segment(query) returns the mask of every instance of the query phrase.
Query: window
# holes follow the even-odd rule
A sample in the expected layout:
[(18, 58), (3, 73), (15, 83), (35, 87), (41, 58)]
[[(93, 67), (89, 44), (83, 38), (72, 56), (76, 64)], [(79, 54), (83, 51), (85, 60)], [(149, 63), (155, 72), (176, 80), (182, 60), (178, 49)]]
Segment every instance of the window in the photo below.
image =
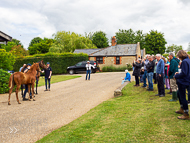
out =
[(103, 57), (96, 57), (96, 60), (98, 64), (103, 64)]
[(82, 64), (82, 62), (80, 62), (75, 65), (77, 66), (81, 66)]
[(116, 57), (116, 64), (120, 64), (120, 57)]

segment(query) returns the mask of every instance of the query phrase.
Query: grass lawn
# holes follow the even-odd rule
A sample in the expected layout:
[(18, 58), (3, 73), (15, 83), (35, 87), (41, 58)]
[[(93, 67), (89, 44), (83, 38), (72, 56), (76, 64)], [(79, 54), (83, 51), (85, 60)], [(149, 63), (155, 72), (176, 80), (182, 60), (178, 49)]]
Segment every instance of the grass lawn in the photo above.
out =
[[(177, 115), (174, 111), (179, 109), (179, 102), (168, 102), (169, 98), (170, 100), (172, 95), (166, 94), (166, 97), (158, 97), (154, 95), (157, 94), (157, 89), (158, 88), (154, 87), (155, 91), (151, 92), (146, 91), (146, 89), (138, 87), (133, 87), (134, 81), (126, 86), (123, 90), (123, 97), (114, 98), (104, 102), (69, 124), (62, 127), (54, 131), (37, 142), (45, 142), (43, 143), (51, 142), (53, 143), (58, 142), (69, 142), (67, 143), (76, 142), (127, 142), (154, 142), (158, 143), (167, 142), (182, 142), (180, 143), (190, 142), (190, 120), (181, 120), (177, 119), (178, 113)], [(166, 92), (170, 92), (167, 89)]]
[[(53, 75), (51, 78), (51, 84), (59, 82), (68, 80), (80, 77), (82, 76), (65, 75)], [(40, 77), (40, 79), (38, 85), (39, 86), (44, 86), (45, 85), (45, 81), (44, 77)]]

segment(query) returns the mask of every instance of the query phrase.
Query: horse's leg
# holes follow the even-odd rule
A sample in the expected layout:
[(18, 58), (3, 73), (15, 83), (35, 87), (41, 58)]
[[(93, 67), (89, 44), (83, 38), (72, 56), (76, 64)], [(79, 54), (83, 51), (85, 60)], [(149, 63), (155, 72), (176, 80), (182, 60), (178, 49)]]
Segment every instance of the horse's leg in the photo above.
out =
[(14, 82), (12, 86), (9, 90), (9, 94), (8, 101), (8, 105), (11, 105), (10, 100), (11, 94), (14, 87), (14, 85), (15, 87)]
[(21, 104), (18, 97), (18, 93), (20, 88), (20, 85), (17, 85), (16, 92), (16, 96), (18, 104)]
[(32, 97), (33, 101), (35, 101), (34, 94), (34, 82), (32, 85)]
[(28, 92), (29, 96), (28, 100), (31, 101), (30, 96), (30, 85), (28, 83)]

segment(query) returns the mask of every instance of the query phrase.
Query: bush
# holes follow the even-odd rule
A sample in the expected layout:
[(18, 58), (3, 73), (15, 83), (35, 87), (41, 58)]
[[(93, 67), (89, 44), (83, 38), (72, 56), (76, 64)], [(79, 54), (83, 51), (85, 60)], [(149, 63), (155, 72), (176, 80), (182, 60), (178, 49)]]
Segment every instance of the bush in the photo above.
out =
[(8, 92), (9, 90), (9, 85), (8, 87), (9, 82), (9, 78), (11, 74), (6, 71), (5, 71), (1, 69), (0, 70), (0, 94), (3, 94)]
[(15, 62), (15, 56), (14, 56), (10, 53), (5, 51), (7, 50), (4, 49), (0, 49), (0, 69), (8, 70), (12, 70), (13, 68), (13, 66)]
[(39, 54), (31, 56), (27, 56), (23, 58), (17, 58), (15, 63), (14, 66), (14, 71), (19, 71), (19, 68), (23, 66), (23, 64), (25, 64), (29, 63), (33, 64), (33, 62), (37, 62), (43, 60), (45, 64), (48, 62), (50, 62), (50, 65), (52, 69), (53, 74), (60, 74), (67, 73), (67, 67), (70, 66), (74, 65), (79, 62), (88, 60), (88, 56), (87, 54), (79, 53), (81, 54), (69, 53), (47, 53), (45, 54)]
[(104, 66), (102, 69), (103, 72), (119, 72), (123, 71), (124, 72), (127, 68), (130, 72), (132, 70), (132, 66), (129, 64), (126, 66), (119, 67), (109, 66)]

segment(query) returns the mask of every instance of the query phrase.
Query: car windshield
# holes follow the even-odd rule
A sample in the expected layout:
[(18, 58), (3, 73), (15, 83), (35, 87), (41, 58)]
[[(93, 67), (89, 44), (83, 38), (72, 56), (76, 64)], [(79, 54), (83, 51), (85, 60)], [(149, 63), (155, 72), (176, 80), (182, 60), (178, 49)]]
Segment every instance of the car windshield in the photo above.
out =
[(77, 66), (81, 66), (82, 64), (82, 62), (80, 62), (75, 65)]

